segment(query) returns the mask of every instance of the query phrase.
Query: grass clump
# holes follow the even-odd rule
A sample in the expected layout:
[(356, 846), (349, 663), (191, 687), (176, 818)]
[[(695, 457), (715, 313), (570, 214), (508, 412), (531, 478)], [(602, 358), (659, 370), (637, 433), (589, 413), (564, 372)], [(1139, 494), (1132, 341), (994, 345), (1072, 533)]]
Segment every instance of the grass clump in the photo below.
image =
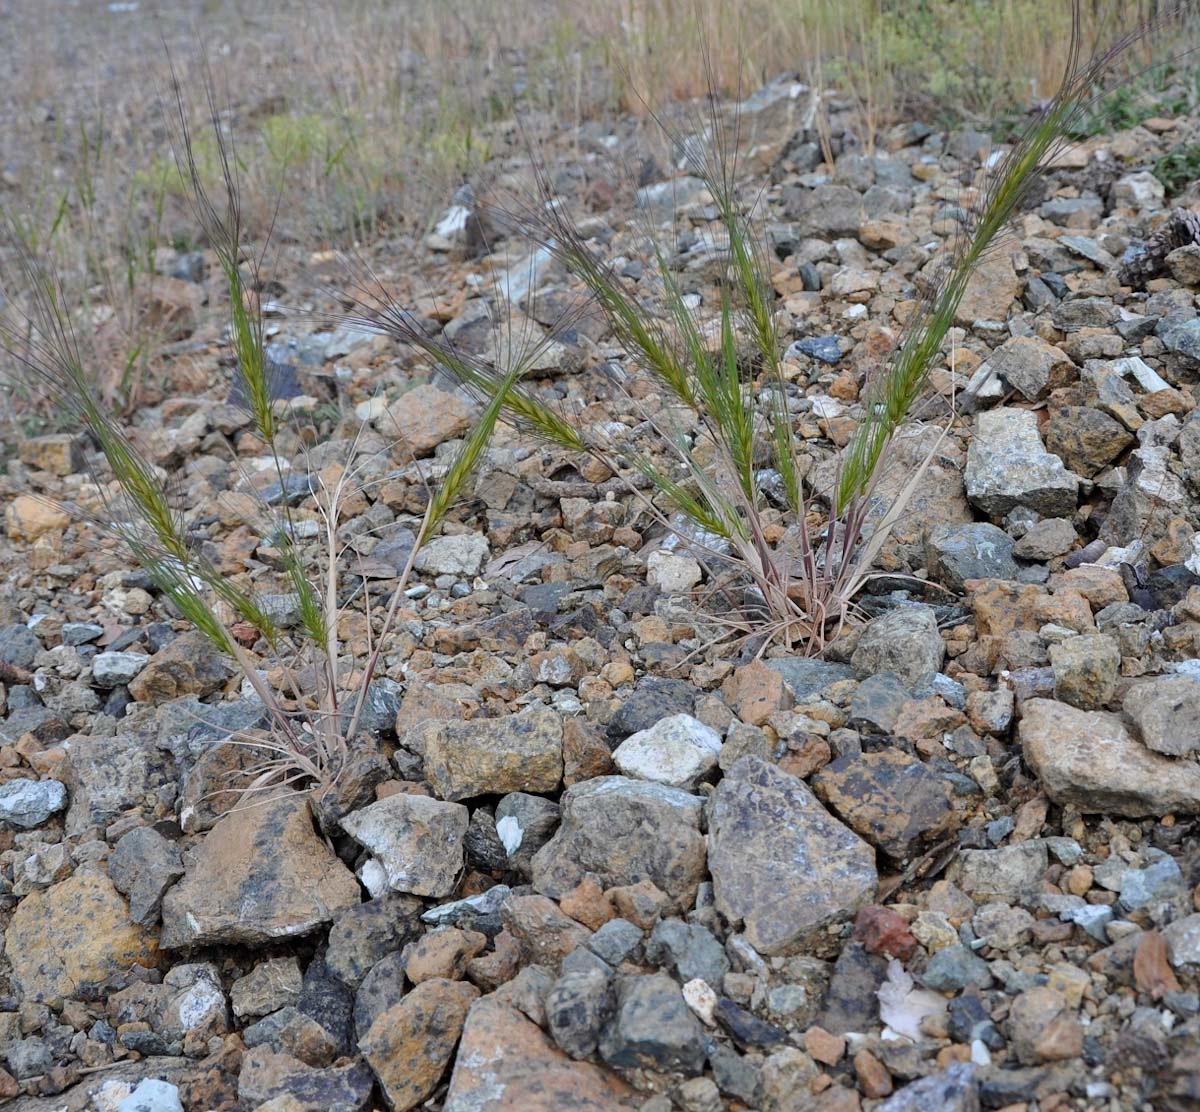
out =
[[(1090, 61), (1082, 60), (1078, 27), (1057, 95), (1025, 129), (986, 182), (979, 204), (940, 263), (887, 366), (871, 376), (863, 397), (863, 416), (841, 456), (832, 489), (815, 490), (806, 482), (806, 447), (795, 431), (781, 366), (769, 257), (738, 188), (735, 127), (731, 136), (712, 94), (704, 145), (668, 134), (709, 192), (726, 245), (721, 261), (719, 314), (715, 324), (697, 317), (662, 244), (655, 246), (659, 299), (657, 311), (609, 265), (575, 223), (544, 171), (537, 170), (537, 195), (508, 205), (510, 222), (537, 248), (548, 252), (589, 292), (630, 361), (673, 401), (691, 412), (695, 426), (684, 435), (653, 422), (657, 452), (608, 442), (598, 429), (581, 427), (519, 388), (510, 390), (499, 410), (518, 427), (554, 447), (584, 453), (630, 480), (630, 490), (651, 516), (701, 554), (725, 563), (742, 586), (740, 615), (723, 619), (738, 631), (818, 654), (854, 614), (854, 598), (872, 575), (872, 566), (936, 450), (936, 444), (881, 516), (872, 501), (895, 441), (926, 386), (968, 284), (1090, 104), (1113, 62), (1136, 38), (1134, 34)], [(486, 361), (458, 351), (445, 338), (429, 338), (401, 306), (369, 303), (357, 321), (419, 348), (466, 385), (495, 400), (505, 383)], [(770, 524), (780, 502), (785, 515), (782, 536)], [(653, 494), (645, 494), (634, 478), (648, 480)]]
[[(270, 728), (238, 741), (254, 750), (251, 779), (244, 792), (272, 792), (285, 786), (312, 788), (321, 799), (333, 790), (351, 758), (382, 653), (390, 640), (420, 548), (435, 534), (472, 479), (501, 412), (529, 364), (519, 349), (490, 383), (489, 400), (431, 492), (410, 553), (381, 622), (374, 620), (367, 602), (368, 651), (365, 660), (354, 658), (339, 634), (339, 620), (357, 592), (347, 581), (347, 543), (338, 531), (342, 504), (355, 492), (357, 439), (348, 446), (346, 466), (332, 487), (315, 475), (308, 479), (321, 524), (315, 556), (298, 542), (302, 532), (285, 495), (277, 507), (261, 502), (262, 526), (295, 602), (296, 622), (277, 621), (269, 601), (233, 579), (198, 545), (162, 471), (153, 464), (97, 390), (95, 370), (79, 344), (63, 286), (8, 225), (17, 264), (24, 311), (0, 314), (0, 344), (18, 367), (20, 380), (45, 389), (60, 414), (85, 428), (101, 451), (107, 473), (96, 476), (104, 511), (93, 517), (148, 574), (170, 607), (232, 660), (262, 705)], [(177, 85), (173, 134), (181, 181), (204, 239), (217, 257), (228, 299), (228, 335), (237, 363), (240, 398), (284, 492), (293, 469), (282, 448), (287, 419), (274, 396), (258, 292), (259, 257), (251, 253), (245, 233), (236, 154), (224, 133), (210, 97), (217, 188), (211, 187), (211, 168), (199, 161), (197, 144)]]

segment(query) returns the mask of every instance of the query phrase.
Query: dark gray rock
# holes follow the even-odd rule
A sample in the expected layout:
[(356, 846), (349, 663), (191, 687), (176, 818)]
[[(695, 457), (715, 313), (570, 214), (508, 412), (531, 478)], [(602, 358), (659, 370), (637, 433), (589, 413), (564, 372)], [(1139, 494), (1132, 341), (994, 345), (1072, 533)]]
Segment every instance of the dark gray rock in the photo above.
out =
[(370, 970), (389, 954), (402, 949), (405, 944), (420, 937), (423, 930), (419, 917), (423, 906), (420, 900), (408, 895), (389, 894), (383, 897), (344, 909), (337, 916), (330, 931), (325, 961), (329, 970), (351, 988), (357, 988)]
[(617, 742), (632, 734), (649, 728), (662, 719), (677, 714), (691, 714), (694, 709), (696, 692), (688, 682), (647, 675), (639, 683), (633, 694), (628, 697), (610, 721), (607, 730), (607, 736), (611, 742)]
[(892, 733), (904, 704), (913, 698), (912, 693), (892, 672), (882, 672), (864, 679), (858, 686), (852, 696), (848, 724), (852, 728), (871, 733), (888, 734)]
[(643, 933), (641, 929), (623, 918), (614, 918), (603, 924), (589, 939), (587, 945), (590, 950), (612, 967), (616, 967), (626, 960), (637, 961), (640, 956), (643, 940)]
[(161, 800), (164, 789), (174, 792), (176, 788), (176, 770), (170, 756), (159, 749), (154, 733), (139, 731), (113, 737), (76, 735), (71, 738), (64, 768), (64, 779), (72, 797), (66, 823), (68, 835), (79, 835), (89, 830), (105, 828), (126, 811), (140, 807), (150, 813)]
[(42, 644), (33, 631), (23, 624), (0, 625), (0, 661), (25, 669), (30, 669), (33, 665), (37, 653), (41, 651)]
[(698, 977), (717, 990), (721, 987), (724, 975), (730, 970), (730, 964), (722, 945), (707, 928), (698, 923), (689, 923), (677, 918), (662, 919), (655, 926), (645, 947), (645, 956), (648, 961), (674, 974), (682, 984)]
[(354, 997), (353, 1017), (355, 1030), (359, 1038), (364, 1037), (376, 1018), (401, 1000), (405, 990), (404, 970), (405, 956), (401, 951), (395, 951), (378, 961), (368, 972), (359, 985)]
[(543, 797), (515, 791), (503, 797), (497, 805), (495, 813), (496, 833), (506, 852), (508, 867), (528, 877), (531, 872), (533, 855), (549, 841), (559, 824), (561, 811), (559, 804)]
[(705, 1059), (703, 1028), (684, 1000), (679, 985), (667, 975), (655, 974), (620, 979), (617, 984), (615, 1011), (600, 1040), (599, 1051), (604, 1060), (615, 1068), (634, 1069), (643, 1068), (661, 1072), (695, 1076), (703, 1067)]
[(854, 672), (850, 665), (803, 657), (782, 657), (767, 660), (765, 664), (782, 676), (785, 685), (796, 702), (803, 702), (830, 684), (853, 678)]
[(957, 992), (969, 986), (975, 986), (984, 989), (991, 987), (993, 978), (986, 962), (964, 945), (942, 948), (931, 957), (921, 978), (926, 987), (942, 992)]
[(843, 947), (835, 963), (818, 1022), (825, 1029), (831, 1033), (840, 1035), (849, 1032), (865, 1032), (878, 1021), (878, 1002), (876, 991), (887, 976), (887, 960), (884, 956), (867, 952), (860, 942), (851, 941)]
[(602, 887), (628, 885), (649, 878), (681, 907), (690, 907), (698, 884), (704, 878), (705, 842), (700, 830), (702, 799), (678, 789), (616, 776), (594, 778), (571, 786), (562, 796), (562, 824), (553, 838), (534, 855), (532, 864), (533, 888), (555, 900), (579, 884), (587, 873), (596, 874)]
[(972, 579), (1015, 579), (1019, 569), (1013, 557), (1014, 541), (1004, 531), (989, 523), (972, 523), (960, 525), (946, 524), (937, 526), (928, 534), (925, 546), (926, 558), (930, 573), (934, 578), (952, 591), (961, 592), (965, 581)]
[(614, 999), (609, 977), (597, 967), (585, 970), (567, 972), (558, 978), (545, 1001), (547, 1027), (556, 1044), (571, 1057), (578, 1060), (588, 1057), (596, 1050), (604, 1027), (610, 1020), (614, 1009)]
[(151, 827), (138, 827), (122, 836), (109, 856), (108, 871), (115, 888), (128, 898), (130, 919), (142, 926), (151, 926), (158, 920), (163, 896), (169, 887), (184, 875), (183, 861), (178, 847)]

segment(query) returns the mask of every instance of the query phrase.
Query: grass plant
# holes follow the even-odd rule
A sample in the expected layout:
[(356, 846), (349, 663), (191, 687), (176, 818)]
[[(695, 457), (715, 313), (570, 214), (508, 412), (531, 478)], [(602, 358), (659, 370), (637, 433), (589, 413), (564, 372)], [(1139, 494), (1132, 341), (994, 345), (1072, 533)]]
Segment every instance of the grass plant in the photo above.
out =
[[(662, 526), (677, 532), (686, 544), (728, 564), (751, 589), (736, 628), (811, 654), (820, 653), (854, 613), (854, 599), (872, 575), (873, 564), (936, 451), (936, 443), (879, 520), (872, 518), (872, 499), (895, 439), (926, 387), (969, 282), (1091, 105), (1118, 59), (1143, 33), (1135, 30), (1089, 60), (1082, 57), (1082, 33), (1077, 20), (1059, 92), (1025, 129), (983, 184), (980, 200), (940, 262), (887, 365), (871, 376), (863, 395), (862, 415), (840, 460), (833, 489), (819, 492), (807, 487), (799, 460), (805, 453), (787, 407), (768, 256), (738, 185), (736, 118), (730, 129), (711, 91), (703, 143), (667, 132), (675, 148), (685, 152), (686, 169), (707, 186), (725, 242), (715, 330), (691, 308), (664, 243), (655, 244), (660, 302), (656, 310), (608, 264), (576, 224), (535, 155), (536, 195), (507, 205), (509, 221), (535, 248), (549, 251), (595, 300), (630, 362), (675, 402), (692, 411), (696, 428), (690, 438), (656, 424), (657, 450), (644, 451), (608, 442), (509, 382), (487, 360), (464, 353), (442, 337), (429, 337), (402, 306), (368, 302), (356, 321), (416, 347), (461, 381), (490, 399), (502, 397), (501, 412), (519, 428), (557, 448), (586, 453), (614, 472), (650, 480), (652, 497), (631, 482), (629, 491)], [(773, 542), (767, 512), (781, 496), (787, 516), (786, 543)]]

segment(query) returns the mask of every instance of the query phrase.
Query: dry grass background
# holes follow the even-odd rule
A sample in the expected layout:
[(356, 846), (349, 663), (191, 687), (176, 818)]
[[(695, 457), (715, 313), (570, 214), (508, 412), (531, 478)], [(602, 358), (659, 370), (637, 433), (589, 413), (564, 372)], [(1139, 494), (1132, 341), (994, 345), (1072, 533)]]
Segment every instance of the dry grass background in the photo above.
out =
[[(1067, 0), (630, 0), (342, 0), (219, 0), (107, 3), (102, 0), (0, 0), (0, 202), (14, 233), (55, 263), (73, 300), (108, 344), (115, 385), (130, 400), (162, 344), (142, 308), (157, 248), (195, 246), (197, 232), (182, 193), (165, 122), (172, 65), (201, 115), (206, 72), (210, 74), (223, 120), (234, 137), (249, 227), (260, 231), (275, 220), (276, 239), (312, 250), (424, 229), (464, 174), (520, 141), (513, 106), (542, 133), (564, 133), (621, 113), (636, 115), (703, 92), (712, 74), (723, 93), (747, 92), (782, 72), (851, 94), (865, 139), (903, 110), (931, 120), (986, 123), (1052, 92), (1064, 68), (1072, 6)], [(1156, 0), (1083, 0), (1084, 46), (1103, 42), (1155, 12)], [(215, 143), (196, 152), (202, 168), (216, 172)]]

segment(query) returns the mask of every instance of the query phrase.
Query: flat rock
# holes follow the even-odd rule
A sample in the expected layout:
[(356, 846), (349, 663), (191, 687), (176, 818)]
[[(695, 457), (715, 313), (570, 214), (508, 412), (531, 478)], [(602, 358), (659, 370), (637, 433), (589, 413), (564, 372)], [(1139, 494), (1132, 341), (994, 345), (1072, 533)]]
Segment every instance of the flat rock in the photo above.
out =
[(1136, 441), (1121, 423), (1108, 414), (1096, 408), (1080, 406), (1060, 406), (1051, 410), (1046, 429), (1046, 445), (1049, 451), (1058, 456), (1069, 469), (1084, 477), (1091, 477), (1118, 457)]
[(422, 546), (415, 560), (415, 569), (435, 576), (443, 574), (471, 577), (479, 575), (489, 555), (490, 546), (486, 537), (480, 534), (459, 534), (459, 535), (435, 537)]
[(425, 770), (430, 783), (442, 799), (456, 801), (486, 794), (516, 792), (549, 793), (559, 788), (563, 772), (563, 728), (561, 716), (555, 711), (539, 708), (525, 713), (498, 718), (442, 723), (426, 737)]
[(267, 803), (235, 810), (224, 816), (186, 858), (186, 876), (165, 895), (163, 902), (162, 946), (169, 949), (219, 944), (253, 945), (304, 935), (331, 921), (338, 910), (361, 902), (358, 881), (315, 831), (307, 798), (291, 793)]
[(1119, 716), (1105, 712), (1080, 710), (1055, 700), (1031, 699), (1023, 703), (1019, 734), (1026, 761), (1054, 802), (1074, 806), (1084, 813), (1113, 813), (1128, 817), (1160, 816), (1171, 812), (1200, 813), (1200, 768), (1186, 761), (1176, 761), (1151, 751), (1131, 735)]
[(935, 1108), (940, 1112), (979, 1112), (981, 1105), (976, 1077), (977, 1067), (971, 1063), (957, 1063), (944, 1069), (912, 1082), (902, 1088), (876, 1107), (876, 1112), (929, 1112)]
[(1070, 383), (1077, 375), (1076, 368), (1066, 353), (1037, 336), (1016, 336), (1007, 340), (994, 351), (987, 361), (987, 366), (1011, 388), (1017, 390), (1030, 402), (1043, 398), (1052, 390)]
[(874, 850), (829, 814), (805, 783), (756, 757), (747, 755), (733, 765), (715, 791), (709, 823), (710, 863), (716, 908), (731, 924), (742, 923), (749, 943), (762, 954), (794, 953), (830, 925), (841, 922), (874, 898), (877, 882)]
[(919, 841), (944, 833), (954, 825), (956, 814), (951, 791), (945, 780), (930, 770), (920, 761), (898, 750), (891, 749), (842, 757), (821, 769), (811, 781), (815, 794), (834, 814), (858, 834), (893, 858), (904, 859)]
[(92, 661), (92, 676), (95, 685), (104, 688), (110, 688), (129, 683), (142, 671), (150, 658), (142, 653), (118, 651), (108, 651), (97, 654)]
[(533, 888), (557, 900), (579, 884), (588, 872), (596, 875), (602, 888), (629, 885), (649, 879), (681, 907), (690, 907), (696, 888), (705, 875), (705, 840), (699, 829), (703, 800), (680, 789), (614, 775), (585, 781), (570, 787), (562, 797), (562, 823), (558, 832), (533, 858)]
[(936, 526), (928, 535), (925, 546), (926, 557), (931, 575), (952, 591), (962, 592), (964, 581), (975, 579), (1015, 579), (1019, 569), (1013, 557), (1014, 541), (1002, 530), (990, 523), (969, 523), (958, 525), (948, 524)]
[(518, 1010), (491, 996), (476, 1000), (468, 1014), (443, 1108), (445, 1112), (574, 1112), (609, 1112), (640, 1107), (645, 1100), (614, 1074), (590, 1063), (574, 1061), (559, 1049), (543, 1031)]
[(803, 702), (831, 684), (854, 677), (851, 665), (804, 657), (780, 657), (767, 660), (766, 664), (782, 676), (785, 686), (797, 703)]
[(694, 788), (701, 778), (716, 765), (722, 745), (721, 736), (713, 729), (689, 715), (675, 715), (661, 720), (653, 726), (626, 738), (613, 753), (613, 761), (623, 775), (680, 788)]
[(384, 872), (387, 885), (392, 891), (439, 897), (452, 894), (464, 867), (464, 842), (469, 822), (469, 812), (465, 806), (415, 794), (397, 793), (353, 813), (342, 820), (342, 828), (361, 845), (372, 853)]
[(377, 1018), (358, 1046), (376, 1076), (390, 1107), (396, 1112), (406, 1112), (431, 1096), (452, 1056), (468, 1012), (479, 991), (475, 986), (459, 981), (432, 978), (416, 986), (399, 1002)]
[(1066, 469), (1061, 459), (1045, 449), (1038, 431), (1036, 414), (1030, 411), (1002, 407), (977, 414), (975, 434), (970, 443), (964, 478), (968, 500), (987, 514), (1001, 516), (1020, 504), (1048, 516), (1070, 516), (1076, 510), (1079, 477)]
[(238, 1083), (238, 1096), (244, 1107), (257, 1108), (271, 1101), (279, 1101), (279, 1107), (291, 1112), (360, 1112), (368, 1106), (375, 1080), (368, 1066), (361, 1061), (325, 1068), (311, 1067), (290, 1055), (259, 1046), (247, 1051), (243, 1057)]
[(67, 792), (64, 784), (56, 780), (34, 780), (26, 778), (17, 778), (0, 785), (0, 821), (20, 829), (32, 829), (46, 823), (51, 816), (63, 810), (67, 805)]
[(77, 874), (46, 889), (32, 892), (17, 905), (5, 934), (5, 952), (25, 1001), (52, 1002), (79, 995), (138, 964), (152, 969), (158, 961), (158, 946), (153, 934), (129, 919), (126, 903), (106, 875)]
[(429, 455), (441, 443), (464, 436), (470, 427), (475, 408), (458, 393), (445, 391), (432, 384), (422, 384), (405, 391), (387, 407), (384, 413), (374, 419), (375, 425), (384, 436), (400, 438), (399, 448), (402, 452), (418, 458)]

